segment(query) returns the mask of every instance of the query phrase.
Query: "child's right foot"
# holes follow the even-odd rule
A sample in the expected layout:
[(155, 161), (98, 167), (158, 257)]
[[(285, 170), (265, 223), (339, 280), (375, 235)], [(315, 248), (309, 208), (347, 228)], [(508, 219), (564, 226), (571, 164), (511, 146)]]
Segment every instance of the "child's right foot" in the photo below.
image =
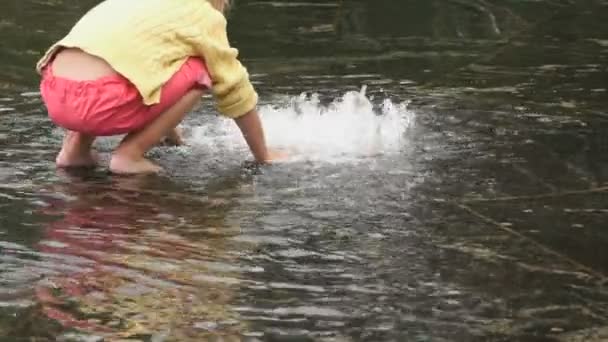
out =
[(161, 167), (144, 158), (136, 159), (120, 155), (121, 154), (116, 154), (112, 156), (109, 167), (111, 172), (118, 174), (144, 174), (159, 173), (163, 169)]

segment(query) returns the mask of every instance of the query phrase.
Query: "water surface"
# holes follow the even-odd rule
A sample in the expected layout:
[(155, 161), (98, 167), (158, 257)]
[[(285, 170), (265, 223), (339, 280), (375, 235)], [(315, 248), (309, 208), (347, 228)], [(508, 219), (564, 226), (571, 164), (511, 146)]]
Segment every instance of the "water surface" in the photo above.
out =
[[(294, 158), (286, 164), (254, 169), (245, 162), (249, 154), (233, 124), (217, 116), (208, 97), (183, 123), (189, 146), (177, 148), (156, 148), (150, 156), (167, 170), (163, 175), (147, 177), (115, 177), (104, 166), (92, 171), (58, 172), (52, 163), (61, 141), (61, 132), (52, 126), (39, 99), (34, 63), (47, 46), (60, 37), (95, 1), (5, 0), (0, 5), (0, 241), (0, 337), (6, 341), (31, 340), (93, 341), (97, 340), (186, 341), (216, 340), (273, 341), (602, 341), (608, 339), (608, 257), (605, 224), (608, 213), (607, 94), (608, 38), (607, 1), (542, 0), (428, 1), (415, 0), (335, 1), (239, 1), (230, 16), (230, 33), (258, 89), (270, 144), (289, 150)], [(99, 140), (96, 145), (106, 163), (117, 138)]]

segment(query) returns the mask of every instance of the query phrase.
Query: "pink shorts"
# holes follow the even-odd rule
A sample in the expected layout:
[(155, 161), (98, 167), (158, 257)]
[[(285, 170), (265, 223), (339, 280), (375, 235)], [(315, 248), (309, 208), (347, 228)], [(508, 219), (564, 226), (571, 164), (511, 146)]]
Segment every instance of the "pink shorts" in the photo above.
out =
[(173, 105), (189, 91), (195, 88), (206, 89), (211, 88), (211, 80), (206, 66), (202, 59), (191, 57), (182, 66), (162, 88), (160, 103), (149, 106), (143, 104), (143, 99), (134, 85), (121, 75), (113, 75), (90, 81), (76, 81), (54, 76), (50, 62), (44, 69), (41, 84), (41, 95), (45, 103), (51, 119), (55, 124), (69, 130), (96, 136), (106, 136), (126, 134), (141, 129)]

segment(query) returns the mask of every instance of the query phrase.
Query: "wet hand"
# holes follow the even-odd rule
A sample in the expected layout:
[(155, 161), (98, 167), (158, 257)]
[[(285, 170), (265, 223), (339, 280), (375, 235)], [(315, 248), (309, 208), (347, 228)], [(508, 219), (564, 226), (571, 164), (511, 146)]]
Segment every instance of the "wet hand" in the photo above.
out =
[(284, 152), (285, 151), (275, 150), (269, 149), (267, 155), (265, 162), (269, 163), (285, 161), (287, 160), (289, 156), (288, 153)]

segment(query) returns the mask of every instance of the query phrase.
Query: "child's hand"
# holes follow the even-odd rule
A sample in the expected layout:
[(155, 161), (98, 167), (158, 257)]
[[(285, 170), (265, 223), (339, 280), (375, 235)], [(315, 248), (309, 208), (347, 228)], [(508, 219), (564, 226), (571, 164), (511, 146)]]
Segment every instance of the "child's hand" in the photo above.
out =
[(278, 162), (287, 160), (289, 156), (286, 152), (278, 150), (275, 150), (269, 149), (267, 155), (266, 162)]
[(282, 151), (270, 149), (266, 147), (266, 144), (264, 132), (258, 112), (255, 109), (236, 119), (235, 120), (242, 132), (244, 137), (247, 142), (254, 157), (256, 163), (268, 163), (284, 161), (288, 159), (288, 154)]

